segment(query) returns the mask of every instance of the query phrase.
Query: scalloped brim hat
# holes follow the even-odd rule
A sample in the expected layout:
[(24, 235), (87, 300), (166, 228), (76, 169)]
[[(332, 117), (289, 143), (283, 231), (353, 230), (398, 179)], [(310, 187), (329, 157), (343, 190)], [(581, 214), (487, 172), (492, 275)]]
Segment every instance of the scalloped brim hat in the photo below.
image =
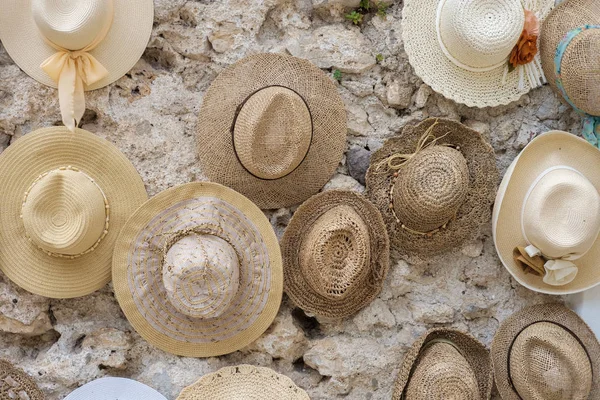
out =
[(243, 400), (250, 399), (273, 400), (310, 400), (308, 394), (285, 375), (280, 374), (269, 368), (246, 365), (239, 365), (224, 368), (204, 376), (195, 383), (185, 388), (177, 398), (177, 400)]
[(131, 379), (111, 377), (105, 377), (90, 382), (70, 393), (64, 400), (142, 400), (167, 400), (166, 397), (150, 387), (137, 381)]
[(16, 367), (6, 360), (0, 360), (0, 398), (10, 400), (14, 399), (19, 400), (23, 399), (30, 400), (45, 400), (45, 395), (38, 387), (32, 377), (19, 368)]
[(113, 281), (116, 297), (127, 318), (138, 333), (149, 342), (162, 350), (179, 355), (194, 357), (209, 357), (231, 353), (246, 346), (258, 338), (270, 326), (278, 311), (283, 294), (283, 275), (280, 248), (271, 224), (259, 208), (243, 195), (218, 184), (197, 182), (174, 187), (155, 196), (142, 205), (125, 224), (114, 252), (113, 267)]
[(346, 146), (347, 120), (345, 106), (332, 81), (318, 68), (305, 60), (280, 54), (258, 54), (243, 59), (226, 69), (215, 79), (204, 97), (198, 121), (198, 151), (203, 173), (212, 181), (226, 185), (243, 194), (264, 210), (291, 206), (302, 202), (320, 190), (329, 180), (340, 163)]
[(0, 215), (0, 269), (15, 283), (30, 292), (52, 298), (71, 298), (87, 295), (105, 286), (111, 279), (112, 254), (120, 230), (130, 215), (148, 198), (143, 181), (131, 162), (110, 142), (80, 128), (73, 134), (63, 126), (36, 130), (17, 140), (0, 154), (0, 197), (2, 208)]
[[(483, 107), (503, 105), (517, 100), (532, 89), (545, 83), (539, 56), (537, 52), (537, 41), (539, 34), (539, 22), (543, 20), (554, 6), (555, 0), (405, 0), (402, 21), (402, 33), (405, 50), (417, 75), (434, 90), (448, 98), (471, 107)], [(510, 61), (515, 61), (515, 69)]]

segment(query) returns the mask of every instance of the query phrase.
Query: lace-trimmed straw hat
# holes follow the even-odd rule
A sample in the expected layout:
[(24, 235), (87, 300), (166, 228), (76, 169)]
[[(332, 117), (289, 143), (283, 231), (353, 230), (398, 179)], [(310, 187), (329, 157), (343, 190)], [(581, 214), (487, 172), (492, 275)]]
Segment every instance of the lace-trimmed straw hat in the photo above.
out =
[(416, 74), (427, 84), (446, 97), (472, 107), (483, 107), (503, 105), (517, 100), (532, 89), (545, 83), (537, 48), (540, 21), (544, 19), (553, 7), (555, 0), (404, 0), (402, 32), (405, 49)]
[(87, 295), (105, 286), (111, 280), (111, 264), (113, 249), (121, 228), (129, 217), (147, 198), (143, 181), (129, 160), (111, 143), (89, 132), (78, 129), (74, 135), (65, 126), (39, 129), (19, 139), (0, 154), (0, 202), (0, 268), (13, 282), (32, 293), (53, 298), (69, 298)]
[(39, 388), (31, 376), (30, 376), (22, 370), (14, 366), (9, 362), (5, 360), (0, 360), (0, 399), (13, 400), (11, 399), (19, 400), (23, 399), (28, 400), (45, 400), (45, 396)]
[(329, 180), (339, 165), (346, 147), (346, 110), (334, 84), (320, 69), (303, 59), (277, 54), (258, 54), (243, 59), (226, 69), (214, 80), (204, 98), (198, 121), (198, 150), (203, 172), (210, 180), (226, 185), (243, 194), (263, 209), (270, 209), (291, 206), (300, 203), (319, 191)]
[(23, 71), (41, 83), (58, 89), (63, 123), (73, 132), (83, 115), (85, 108), (84, 90), (94, 90), (108, 85), (125, 75), (140, 59), (148, 43), (153, 25), (154, 9), (153, 0), (1, 0), (0, 5), (0, 38), (9, 55)]
[(267, 218), (250, 200), (229, 188), (213, 183), (191, 183), (169, 189), (150, 199), (133, 214), (122, 230), (114, 253), (113, 278), (116, 297), (127, 318), (138, 333), (152, 344), (165, 351), (183, 356), (206, 357), (227, 354), (243, 348), (255, 340), (269, 327), (276, 315), (282, 298), (283, 284), (281, 255), (277, 238)]
[(146, 385), (131, 379), (111, 377), (105, 377), (90, 382), (77, 389), (68, 395), (64, 400), (159, 400), (167, 400), (167, 398), (152, 388)]
[(213, 373), (205, 375), (195, 383), (185, 388), (177, 398), (177, 400), (243, 400), (250, 399), (273, 400), (309, 400), (307, 393), (296, 385), (291, 379), (268, 368), (248, 365), (241, 365), (223, 368)]
[(382, 148), (373, 154), (366, 177), (367, 195), (380, 211), (387, 227), (392, 247), (403, 255), (423, 257), (435, 255), (456, 247), (479, 234), (481, 226), (489, 222), (496, 189), (499, 178), (493, 149), (479, 133), (457, 122), (441, 119), (428, 119), (415, 127), (407, 126), (395, 137), (387, 141)]
[(308, 313), (329, 318), (342, 318), (352, 315), (370, 303), (381, 291), (389, 266), (389, 241), (383, 220), (379, 211), (363, 196), (349, 191), (327, 191), (314, 196), (300, 206), (289, 223), (281, 242), (284, 265), (284, 284), (286, 292), (293, 302)]
[(503, 400), (561, 400), (566, 399), (579, 400), (600, 399), (600, 344), (592, 331), (575, 313), (560, 304), (543, 304), (524, 308), (504, 321), (498, 329), (491, 346), (491, 354), (497, 388)]

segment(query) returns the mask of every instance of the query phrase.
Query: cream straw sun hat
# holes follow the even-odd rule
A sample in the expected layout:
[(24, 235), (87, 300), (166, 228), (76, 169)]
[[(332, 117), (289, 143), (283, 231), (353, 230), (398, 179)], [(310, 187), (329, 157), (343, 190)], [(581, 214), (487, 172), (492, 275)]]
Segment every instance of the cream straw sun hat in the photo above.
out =
[(332, 176), (341, 160), (346, 146), (346, 110), (334, 84), (320, 69), (305, 60), (289, 56), (274, 54), (259, 54), (245, 58), (227, 68), (214, 80), (204, 98), (198, 121), (198, 145), (199, 157), (204, 173), (210, 180), (226, 185), (243, 194), (263, 209), (279, 208), (298, 204), (319, 191)]
[[(553, 7), (555, 0), (404, 0), (402, 32), (405, 49), (416, 74), (437, 92), (457, 102), (473, 107), (482, 107), (502, 105), (515, 101), (532, 89), (545, 83), (537, 48), (537, 40), (539, 33), (539, 21), (543, 20)], [(516, 66), (514, 72), (511, 60)]]
[(143, 182), (134, 167), (115, 146), (91, 133), (78, 129), (75, 135), (63, 126), (37, 130), (22, 137), (0, 154), (0, 187), (0, 268), (12, 281), (32, 293), (53, 298), (70, 298), (86, 295), (99, 289), (110, 281), (112, 253), (119, 231), (129, 217), (147, 198)]
[(64, 400), (167, 400), (166, 397), (150, 387), (134, 380), (123, 378), (109, 377), (105, 377), (90, 382), (70, 393)]
[(133, 214), (121, 232), (113, 261), (113, 279), (116, 296), (127, 318), (141, 336), (160, 349), (179, 355), (195, 357), (207, 357), (231, 353), (253, 342), (269, 327), (276, 315), (281, 302), (283, 287), (282, 264), (278, 241), (268, 219), (250, 200), (229, 188), (213, 183), (191, 183), (166, 190), (150, 199)]
[(597, 172), (597, 167), (600, 163), (600, 151), (582, 139), (565, 132), (553, 131), (542, 135), (531, 141), (509, 167), (499, 188), (493, 212), (493, 235), (496, 248), (503, 265), (519, 283), (532, 290), (549, 294), (566, 294), (580, 292), (600, 284), (600, 242), (598, 238), (600, 230), (600, 176)]
[(73, 132), (85, 110), (84, 90), (94, 90), (108, 85), (125, 75), (138, 61), (146, 48), (152, 30), (154, 13), (153, 0), (1, 0), (0, 5), (0, 38), (9, 55), (22, 70), (41, 83), (58, 89), (63, 123)]
[(44, 400), (45, 396), (41, 390), (38, 387), (33, 378), (20, 369), (14, 366), (6, 360), (0, 360), (0, 399), (5, 400)]

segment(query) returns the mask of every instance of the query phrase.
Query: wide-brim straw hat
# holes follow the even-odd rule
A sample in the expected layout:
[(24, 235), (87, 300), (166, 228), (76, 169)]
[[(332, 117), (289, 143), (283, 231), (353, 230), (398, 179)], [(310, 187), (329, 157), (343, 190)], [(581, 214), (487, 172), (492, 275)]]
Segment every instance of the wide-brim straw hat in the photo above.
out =
[[(179, 355), (195, 357), (207, 357), (231, 353), (246, 346), (258, 338), (270, 325), (278, 312), (283, 292), (283, 277), (281, 255), (278, 242), (272, 227), (262, 211), (247, 198), (231, 189), (218, 184), (197, 182), (175, 187), (160, 193), (143, 204), (131, 217), (123, 228), (114, 252), (113, 267), (113, 280), (116, 297), (127, 318), (138, 333), (149, 342), (162, 350)], [(186, 253), (190, 248), (187, 239), (202, 239), (192, 251), (199, 249), (200, 253)], [(186, 263), (190, 269), (186, 271), (177, 268)], [(200, 258), (203, 262), (189, 262)], [(171, 286), (167, 290), (165, 281)]]
[(4, 400), (20, 399), (35, 400), (45, 400), (45, 395), (39, 388), (33, 378), (19, 368), (16, 367), (6, 360), (0, 360), (0, 398)]
[(90, 382), (70, 393), (64, 400), (143, 400), (167, 400), (167, 398), (152, 388), (146, 385), (131, 379), (111, 377), (105, 377)]
[[(574, 193), (574, 186), (569, 190), (561, 190), (558, 186), (553, 197), (548, 195), (545, 202), (548, 215), (538, 223), (545, 226), (543, 234), (557, 247), (563, 247), (569, 243), (586, 243), (584, 255), (572, 261), (578, 268), (577, 274), (571, 282), (558, 286), (547, 284), (539, 274), (531, 273), (515, 260), (514, 252), (517, 247), (524, 247), (530, 245), (524, 235), (522, 222), (525, 199), (529, 196), (530, 190), (538, 181), (540, 177), (558, 167), (567, 171), (573, 171), (574, 177), (581, 177), (595, 187), (595, 198), (600, 190), (600, 177), (595, 166), (600, 165), (600, 151), (582, 139), (566, 132), (551, 131), (536, 138), (527, 145), (507, 170), (499, 188), (493, 212), (492, 227), (495, 246), (500, 259), (505, 267), (520, 284), (534, 291), (549, 294), (567, 294), (580, 292), (600, 284), (600, 242), (598, 238), (598, 229), (594, 231), (592, 225), (599, 218), (590, 210), (580, 210), (583, 214), (573, 213), (568, 220), (550, 210), (564, 210), (564, 205)], [(551, 229), (551, 218), (556, 218), (557, 224), (567, 224), (569, 229), (560, 233)], [(598, 208), (598, 201), (586, 206)], [(579, 189), (581, 194), (587, 194), (588, 190)], [(589, 219), (585, 217), (587, 213), (592, 213)], [(569, 253), (568, 247), (564, 252)], [(557, 258), (559, 254), (551, 256)]]
[(435, 328), (428, 331), (416, 341), (406, 353), (399, 373), (395, 383), (392, 398), (394, 400), (406, 400), (438, 398), (474, 398), (482, 400), (490, 399), (493, 385), (493, 372), (489, 353), (484, 345), (470, 335), (451, 328)]
[[(541, 22), (554, 6), (554, 0), (405, 0), (402, 21), (402, 32), (404, 47), (408, 55), (410, 63), (419, 77), (434, 90), (448, 98), (471, 107), (483, 107), (503, 105), (513, 102), (542, 83), (541, 70), (539, 63), (539, 56), (523, 71), (519, 68), (511, 72), (507, 69), (509, 56), (521, 37), (525, 22), (525, 10), (533, 12)], [(535, 85), (528, 79), (529, 71), (536, 75)]]
[(239, 365), (224, 368), (204, 376), (195, 383), (185, 388), (177, 398), (177, 400), (243, 400), (250, 399), (273, 400), (309, 400), (308, 394), (300, 388), (287, 376), (280, 374), (269, 368), (247, 365)]
[(560, 304), (542, 304), (524, 308), (511, 316), (502, 323), (496, 333), (491, 346), (491, 354), (497, 388), (504, 400), (521, 400), (546, 399), (550, 400), (573, 399), (589, 400), (600, 398), (600, 344), (592, 331), (574, 312)]
[[(415, 126), (407, 126), (396, 136), (386, 141), (382, 148), (373, 154), (366, 176), (367, 196), (380, 211), (387, 227), (392, 249), (404, 256), (430, 257), (455, 248), (479, 235), (481, 226), (489, 222), (493, 203), (499, 178), (493, 149), (481, 134), (455, 121), (431, 118)], [(387, 168), (390, 157), (406, 157), (407, 161), (394, 171)], [(436, 140), (435, 145), (416, 151), (422, 146), (426, 137)]]
[[(0, 201), (2, 208), (0, 215), (0, 268), (12, 282), (33, 293), (52, 298), (69, 298), (87, 295), (103, 287), (110, 281), (113, 249), (121, 228), (129, 217), (147, 198), (143, 181), (131, 162), (110, 142), (80, 128), (73, 133), (62, 127), (51, 127), (37, 130), (22, 137), (8, 147), (0, 156)], [(73, 250), (63, 255), (61, 250), (52, 251), (52, 246), (61, 243), (63, 236), (67, 238), (66, 248)]]
[(295, 304), (310, 314), (336, 319), (350, 316), (366, 306), (380, 293), (389, 267), (389, 240), (382, 217), (377, 208), (361, 195), (350, 191), (333, 190), (317, 194), (302, 204), (294, 214), (282, 238), (281, 245), (284, 262), (284, 283), (285, 291)]
[(258, 54), (243, 59), (223, 71), (212, 83), (204, 98), (198, 121), (198, 151), (203, 173), (212, 181), (226, 185), (248, 197), (262, 209), (269, 209), (292, 206), (300, 203), (319, 191), (329, 180), (339, 165), (346, 147), (347, 121), (345, 106), (331, 80), (319, 69), (306, 60), (280, 54)]

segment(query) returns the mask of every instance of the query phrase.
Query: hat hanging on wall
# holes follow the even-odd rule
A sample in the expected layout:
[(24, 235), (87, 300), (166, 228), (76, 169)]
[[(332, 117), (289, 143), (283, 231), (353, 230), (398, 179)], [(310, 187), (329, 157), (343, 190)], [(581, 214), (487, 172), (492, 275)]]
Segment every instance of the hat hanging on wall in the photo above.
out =
[(334, 84), (320, 69), (303, 59), (277, 54), (258, 54), (243, 59), (223, 71), (212, 83), (204, 98), (198, 121), (198, 150), (203, 172), (210, 180), (226, 185), (243, 194), (263, 209), (279, 208), (298, 204), (319, 191), (330, 179), (340, 162), (346, 147), (346, 110)]
[(600, 174), (596, 171), (600, 161), (600, 151), (582, 139), (565, 132), (553, 131), (539, 136), (530, 142), (509, 167), (499, 188), (493, 212), (493, 237), (499, 257), (506, 268), (519, 283), (532, 290), (549, 294), (566, 294), (580, 292), (600, 284), (600, 241), (598, 237), (600, 230)]
[(0, 38), (9, 55), (23, 71), (41, 83), (58, 89), (60, 106), (63, 123), (73, 132), (85, 110), (85, 100), (84, 91), (102, 88), (122, 77), (135, 65), (142, 55), (148, 43), (153, 25), (154, 11), (153, 0), (64, 0), (58, 1), (36, 0), (1, 0), (0, 5)]
[(271, 324), (279, 309), (283, 290), (282, 261), (278, 242), (272, 227), (265, 215), (250, 200), (233, 190), (214, 183), (191, 183), (169, 189), (150, 199), (133, 214), (121, 232), (113, 261), (113, 280), (116, 297), (127, 318), (140, 335), (158, 348), (178, 355), (194, 357), (207, 357), (231, 353), (244, 347), (258, 338)]
[(574, 108), (584, 118), (583, 129), (583, 137), (596, 147), (600, 147), (600, 75), (597, 68), (600, 63), (600, 3), (595, 0), (569, 0), (559, 5), (549, 16), (542, 26), (543, 33), (540, 44), (540, 49), (544, 71), (552, 88), (562, 100)]
[(70, 393), (64, 400), (149, 400), (167, 400), (167, 398), (152, 388), (146, 385), (131, 379), (111, 377), (105, 377), (90, 382)]
[(5, 360), (0, 360), (0, 399), (7, 400), (19, 400), (23, 399), (28, 400), (45, 400), (45, 396), (39, 388), (31, 376), (30, 376), (22, 370), (14, 366), (9, 362)]
[(77, 129), (74, 136), (65, 126), (39, 129), (19, 139), (0, 154), (0, 201), (2, 208), (0, 215), (0, 268), (13, 282), (32, 293), (53, 298), (69, 298), (87, 295), (101, 288), (110, 281), (112, 253), (119, 231), (129, 217), (147, 198), (143, 181), (129, 160), (111, 143), (87, 131)]
[(554, 0), (405, 0), (402, 21), (402, 32), (405, 49), (416, 74), (434, 90), (455, 101), (473, 107), (483, 107), (503, 105), (517, 100), (532, 89), (542, 85), (546, 82), (543, 74), (537, 47), (540, 23), (554, 6)]

